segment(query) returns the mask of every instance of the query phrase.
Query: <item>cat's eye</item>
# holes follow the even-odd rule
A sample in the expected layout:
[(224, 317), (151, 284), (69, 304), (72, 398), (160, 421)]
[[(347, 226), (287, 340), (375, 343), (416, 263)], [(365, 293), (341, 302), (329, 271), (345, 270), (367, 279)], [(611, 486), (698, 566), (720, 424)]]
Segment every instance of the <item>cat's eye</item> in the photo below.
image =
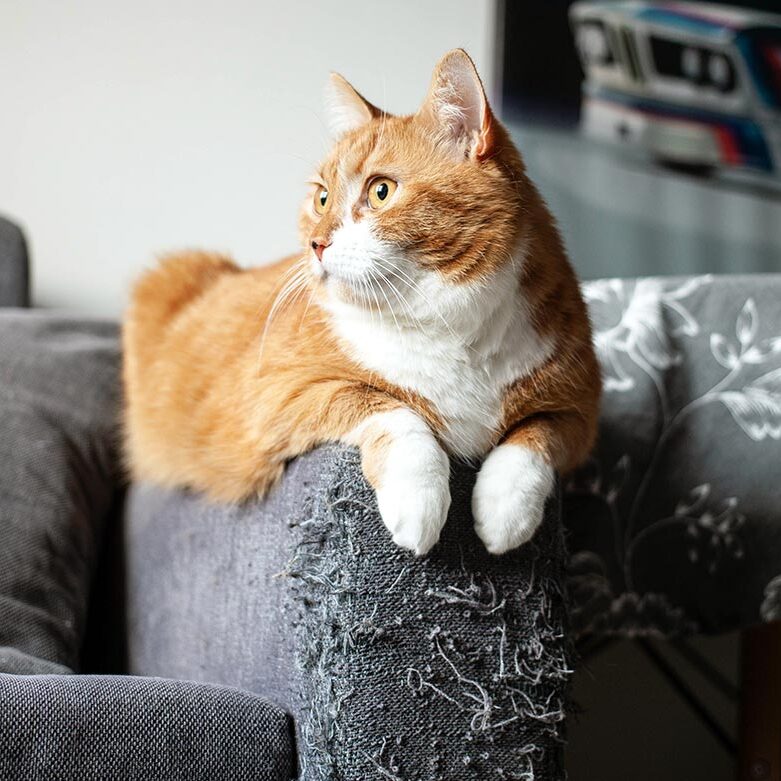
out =
[(390, 201), (398, 186), (397, 182), (387, 177), (375, 177), (369, 184), (367, 193), (369, 206), (373, 209), (378, 209), (382, 208)]
[(324, 186), (319, 186), (316, 191), (314, 197), (314, 209), (317, 214), (324, 214), (328, 200), (328, 191)]

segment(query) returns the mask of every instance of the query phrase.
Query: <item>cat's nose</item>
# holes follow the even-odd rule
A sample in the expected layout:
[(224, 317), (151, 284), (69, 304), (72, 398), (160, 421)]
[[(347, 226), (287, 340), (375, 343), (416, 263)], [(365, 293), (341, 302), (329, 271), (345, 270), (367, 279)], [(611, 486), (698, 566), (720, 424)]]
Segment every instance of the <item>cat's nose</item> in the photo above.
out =
[(331, 245), (331, 241), (326, 241), (318, 238), (311, 241), (311, 246), (315, 253), (318, 259), (322, 262), (323, 253), (326, 248)]

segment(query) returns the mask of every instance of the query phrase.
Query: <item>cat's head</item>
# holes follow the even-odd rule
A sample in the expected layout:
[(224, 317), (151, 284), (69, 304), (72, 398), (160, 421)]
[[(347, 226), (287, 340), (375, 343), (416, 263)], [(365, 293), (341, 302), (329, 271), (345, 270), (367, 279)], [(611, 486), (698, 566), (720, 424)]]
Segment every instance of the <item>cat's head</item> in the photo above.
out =
[(507, 133), (493, 115), (474, 64), (462, 49), (449, 52), (437, 65), (427, 97), (417, 114), (406, 116), (391, 116), (369, 103), (343, 77), (333, 74), (326, 91), (328, 119), (336, 143), (314, 178), (312, 189), (301, 210), (300, 229), (309, 271), (327, 299), (422, 319), (435, 310), (459, 305), (459, 290), (482, 288), (511, 260), (518, 246), (522, 220), (524, 171), (521, 160)]

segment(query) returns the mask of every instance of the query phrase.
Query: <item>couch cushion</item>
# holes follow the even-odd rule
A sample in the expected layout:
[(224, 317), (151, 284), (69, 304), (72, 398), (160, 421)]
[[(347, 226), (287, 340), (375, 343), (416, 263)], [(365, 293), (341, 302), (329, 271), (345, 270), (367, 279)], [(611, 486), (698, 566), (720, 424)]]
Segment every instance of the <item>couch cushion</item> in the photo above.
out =
[(0, 310), (0, 555), (0, 671), (28, 673), (77, 669), (86, 610), (87, 597), (100, 541), (103, 522), (113, 494), (117, 459), (115, 454), (119, 357), (116, 325), (35, 311)]
[(62, 781), (102, 781), (119, 777), (128, 781), (193, 781), (227, 779), (234, 781), (286, 781), (294, 776), (292, 734), (289, 720), (281, 710), (258, 697), (236, 689), (160, 679), (113, 676), (16, 676), (0, 674), (0, 777), (7, 779), (53, 778)]

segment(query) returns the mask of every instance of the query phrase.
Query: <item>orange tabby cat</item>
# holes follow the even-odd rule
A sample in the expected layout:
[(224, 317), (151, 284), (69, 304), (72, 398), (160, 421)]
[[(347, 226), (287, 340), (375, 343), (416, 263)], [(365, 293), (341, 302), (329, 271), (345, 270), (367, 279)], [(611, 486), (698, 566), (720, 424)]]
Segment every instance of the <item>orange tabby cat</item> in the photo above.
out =
[(192, 486), (219, 500), (235, 501), (268, 491), (290, 459), (325, 442), (340, 441), (360, 448), (364, 474), (376, 491), (380, 513), (396, 543), (422, 555), (437, 542), (449, 508), (449, 456), (482, 461), (472, 501), (476, 530), (490, 552), (501, 553), (530, 539), (541, 520), (545, 501), (554, 487), (554, 470), (570, 470), (585, 457), (594, 440), (601, 384), (586, 310), (553, 220), (505, 130), (492, 114), (472, 60), (460, 49), (440, 60), (423, 107), (413, 116), (389, 116), (366, 101), (342, 78), (333, 74), (328, 89), (329, 119), (337, 142), (317, 173), (299, 220), (304, 253), (265, 267), (243, 270), (227, 258), (198, 251), (171, 256), (137, 282), (124, 328), (127, 452), (134, 477), (171, 486)]

